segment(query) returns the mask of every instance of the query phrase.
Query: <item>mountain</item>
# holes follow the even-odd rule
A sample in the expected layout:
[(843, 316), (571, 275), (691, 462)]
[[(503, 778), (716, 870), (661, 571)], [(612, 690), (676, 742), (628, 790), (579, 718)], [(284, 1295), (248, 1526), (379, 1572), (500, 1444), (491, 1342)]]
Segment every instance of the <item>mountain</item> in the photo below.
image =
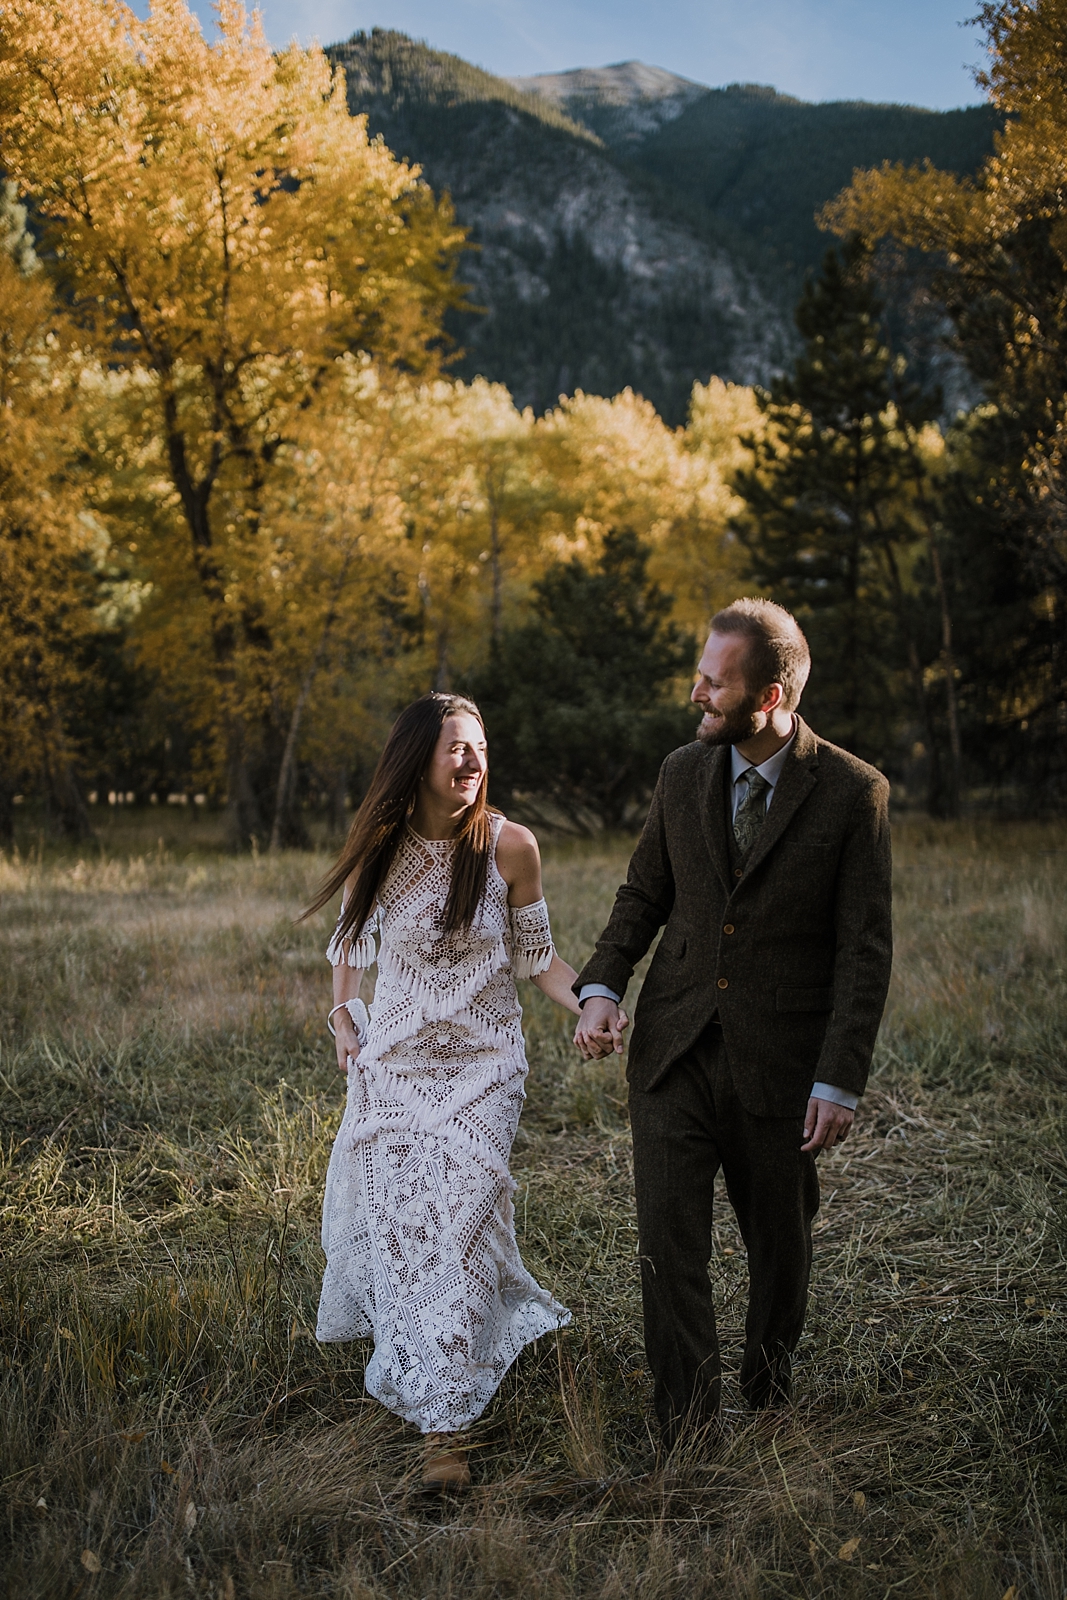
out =
[(434, 190), (448, 192), (473, 241), (461, 272), (481, 313), (456, 317), (450, 329), (464, 353), (452, 370), (506, 382), (519, 404), (542, 410), (576, 389), (611, 394), (628, 385), (648, 396), (671, 423), (683, 421), (692, 382), (715, 373), (732, 381), (764, 381), (788, 359), (795, 338), (791, 315), (800, 283), (830, 242), (814, 227), (813, 212), (848, 182), (855, 166), (927, 158), (961, 172), (973, 171), (991, 148), (995, 117), (986, 106), (949, 114), (861, 103), (809, 105), (752, 85), (715, 90), (640, 62), (519, 79), (502, 79), (396, 32), (374, 29), (326, 52), (346, 73), (349, 104), (399, 156), (418, 162)]
[[(703, 89), (667, 73), (645, 81), (636, 71), (637, 62), (593, 72), (561, 73), (540, 78), (510, 80), (599, 134), (629, 166), (653, 179), (694, 214), (738, 229), (760, 251), (770, 250), (780, 270), (799, 272), (816, 265), (829, 243), (813, 221), (817, 210), (851, 181), (853, 171), (890, 161), (911, 164), (929, 158), (939, 167), (962, 173), (974, 172), (991, 150), (999, 115), (986, 104), (943, 113), (910, 106), (849, 102), (805, 103), (760, 85), (740, 84), (721, 89)], [(619, 91), (632, 82), (632, 96), (624, 105)], [(629, 132), (647, 124), (647, 132)]]
[(396, 33), (376, 30), (327, 51), (346, 71), (349, 103), (398, 155), (418, 161), (434, 189), (450, 191), (457, 213), (478, 247), (464, 259), (463, 276), (486, 315), (458, 320), (453, 331), (467, 354), (454, 370), (467, 377), (479, 372), (508, 384), (519, 404), (543, 409), (574, 388), (613, 394), (629, 384), (649, 396), (668, 417), (683, 419), (693, 379), (717, 371), (740, 381), (752, 381), (780, 361), (789, 341), (787, 320), (728, 244), (721, 246), (650, 197), (622, 171), (595, 131), (575, 121), (547, 96), (529, 93)]
[(580, 68), (558, 73), (505, 80), (521, 93), (532, 94), (566, 112), (577, 121), (600, 135), (608, 145), (619, 146), (639, 142), (676, 118), (690, 104), (708, 93), (706, 86), (659, 68), (633, 60), (602, 68)]

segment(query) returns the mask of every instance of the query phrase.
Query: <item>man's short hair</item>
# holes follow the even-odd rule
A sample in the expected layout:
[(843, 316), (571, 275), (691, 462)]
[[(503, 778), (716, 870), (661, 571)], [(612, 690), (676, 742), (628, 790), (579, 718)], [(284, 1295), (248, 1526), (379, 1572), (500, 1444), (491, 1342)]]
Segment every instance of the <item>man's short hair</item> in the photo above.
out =
[(811, 663), (809, 647), (803, 632), (793, 616), (780, 605), (766, 599), (744, 598), (734, 602), (713, 617), (710, 630), (721, 635), (739, 634), (749, 641), (744, 660), (745, 680), (750, 693), (756, 693), (775, 683), (782, 685), (782, 708), (791, 711), (796, 709), (809, 675)]

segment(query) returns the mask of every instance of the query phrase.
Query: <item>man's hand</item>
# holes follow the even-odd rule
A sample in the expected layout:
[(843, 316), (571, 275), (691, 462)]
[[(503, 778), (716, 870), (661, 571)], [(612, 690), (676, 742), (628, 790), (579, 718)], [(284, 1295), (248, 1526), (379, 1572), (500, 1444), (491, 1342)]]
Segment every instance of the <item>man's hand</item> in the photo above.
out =
[(813, 1097), (809, 1099), (804, 1121), (804, 1137), (806, 1141), (801, 1147), (804, 1152), (812, 1151), (817, 1155), (822, 1150), (829, 1150), (846, 1138), (854, 1120), (855, 1112), (851, 1109), (833, 1102)]
[(359, 1057), (360, 1047), (358, 1037), (348, 1012), (340, 1009), (334, 1016), (336, 1054), (338, 1069), (347, 1074), (349, 1057), (355, 1060)]
[(574, 1043), (585, 1060), (600, 1059), (612, 1053), (623, 1054), (623, 1033), (629, 1022), (628, 1016), (614, 1001), (604, 996), (591, 996), (583, 1005), (574, 1037)]

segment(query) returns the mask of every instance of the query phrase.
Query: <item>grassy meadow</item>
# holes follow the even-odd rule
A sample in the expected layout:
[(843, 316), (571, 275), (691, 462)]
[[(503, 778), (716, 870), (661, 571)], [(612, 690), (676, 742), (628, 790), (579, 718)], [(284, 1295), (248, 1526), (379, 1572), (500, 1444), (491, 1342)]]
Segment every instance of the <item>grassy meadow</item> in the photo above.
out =
[[(617, 1063), (582, 1066), (569, 1046), (567, 1021), (526, 984), (530, 1093), (513, 1158), (520, 1243), (532, 1272), (575, 1311), (574, 1327), (526, 1352), (473, 1432), (475, 1486), (466, 1497), (436, 1501), (420, 1491), (418, 1435), (362, 1394), (364, 1347), (315, 1344), (320, 1191), (344, 1088), (325, 1032), (327, 919), (292, 924), (326, 857), (232, 858), (217, 848), (209, 818), (111, 816), (93, 854), (31, 851), (0, 859), (0, 1319), (0, 1543), (5, 1595), (31, 1600), (161, 1597), (522, 1600), (899, 1596), (962, 1600), (1063, 1600), (1067, 1498), (1064, 1259), (1067, 1235), (1067, 825), (903, 822), (897, 827), (897, 969), (873, 1084), (852, 1139), (823, 1162), (812, 1302), (790, 1414), (750, 1418), (728, 1376), (726, 1434), (713, 1458), (654, 1471), (647, 1374), (643, 1365), (624, 1081)], [(599, 928), (628, 854), (626, 840), (546, 847), (546, 886), (561, 952), (579, 962)], [(723, 1198), (714, 1256), (728, 1375), (740, 1359), (745, 1254)]]

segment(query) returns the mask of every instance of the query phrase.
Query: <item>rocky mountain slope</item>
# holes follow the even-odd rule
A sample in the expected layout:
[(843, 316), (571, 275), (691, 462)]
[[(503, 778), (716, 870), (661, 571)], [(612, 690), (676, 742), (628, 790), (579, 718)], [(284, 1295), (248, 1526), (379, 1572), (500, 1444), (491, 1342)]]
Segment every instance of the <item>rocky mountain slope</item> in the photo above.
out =
[(633, 60), (604, 68), (580, 68), (558, 73), (506, 79), (519, 92), (535, 95), (601, 135), (607, 144), (618, 148), (642, 141), (679, 116), (688, 106), (708, 93), (706, 86), (659, 68)]
[(465, 354), (454, 370), (507, 382), (518, 402), (543, 409), (574, 389), (613, 394), (628, 384), (649, 397), (672, 423), (683, 420), (693, 379), (764, 380), (787, 358), (793, 342), (791, 312), (801, 277), (829, 242), (814, 229), (813, 211), (847, 182), (855, 165), (929, 155), (939, 164), (970, 171), (990, 147), (993, 122), (985, 108), (945, 115), (899, 107), (811, 106), (751, 85), (715, 91), (640, 62), (507, 81), (393, 32), (374, 29), (328, 51), (346, 70), (349, 102), (398, 155), (418, 161), (434, 189), (448, 191), (475, 247), (464, 259), (463, 276), (481, 313), (456, 319), (453, 331)]
[(464, 260), (463, 275), (486, 315), (465, 320), (455, 331), (468, 354), (457, 370), (506, 381), (519, 404), (543, 409), (574, 389), (613, 394), (628, 384), (651, 397), (667, 415), (682, 419), (693, 380), (713, 372), (750, 382), (776, 365), (788, 343), (788, 321), (729, 246), (703, 236), (646, 197), (617, 165), (597, 135), (563, 117), (559, 106), (393, 33), (374, 31), (328, 52), (346, 69), (349, 102), (399, 155), (416, 159), (435, 190), (447, 189), (477, 248)]
[[(602, 85), (571, 85), (572, 73), (557, 73), (555, 90), (546, 78), (526, 80), (547, 104), (598, 133), (623, 164), (657, 184), (699, 224), (700, 217), (736, 228), (765, 259), (770, 251), (776, 272), (799, 273), (816, 264), (829, 243), (815, 225), (815, 212), (850, 181), (853, 171), (890, 161), (912, 164), (928, 158), (951, 171), (971, 172), (991, 150), (997, 115), (988, 105), (941, 113), (910, 106), (849, 102), (805, 103), (760, 85), (740, 84), (721, 89), (702, 89), (665, 73), (661, 82), (643, 85), (632, 63), (587, 75)], [(632, 81), (634, 93), (624, 104), (620, 90)]]

